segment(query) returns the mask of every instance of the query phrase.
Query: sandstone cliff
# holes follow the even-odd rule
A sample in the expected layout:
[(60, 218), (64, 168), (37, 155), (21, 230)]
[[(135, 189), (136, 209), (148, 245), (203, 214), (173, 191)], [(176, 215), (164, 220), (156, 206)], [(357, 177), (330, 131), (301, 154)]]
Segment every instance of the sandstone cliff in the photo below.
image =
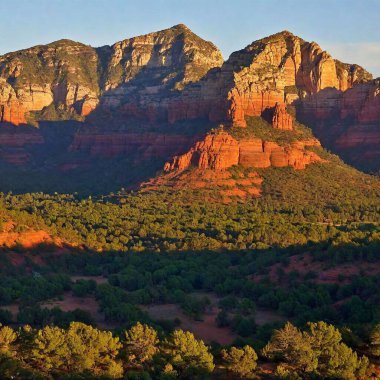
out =
[[(335, 60), (317, 44), (307, 42), (289, 32), (285, 31), (254, 42), (243, 50), (233, 53), (220, 69), (211, 72), (196, 85), (190, 86), (186, 89), (177, 103), (169, 108), (169, 119), (173, 121), (185, 118), (205, 117), (214, 121), (228, 120), (233, 124), (242, 127), (246, 126), (245, 116), (261, 116), (265, 110), (274, 108), (277, 103), (291, 104), (296, 100), (310, 94), (314, 94), (326, 88), (333, 88), (344, 91), (356, 84), (370, 80), (372, 76), (359, 66), (344, 64)], [(174, 115), (170, 108), (175, 108)], [(202, 102), (203, 106), (199, 107)]]
[[(73, 140), (67, 143), (67, 155), (77, 152), (106, 157), (133, 156), (136, 163), (145, 159), (168, 160), (167, 170), (175, 170), (194, 164), (201, 170), (216, 170), (238, 165), (255, 167), (290, 166), (300, 169), (317, 159), (312, 153), (304, 149), (306, 142), (295, 142), (284, 147), (273, 140), (253, 138), (239, 141), (228, 135), (208, 135), (202, 141), (197, 131), (183, 135), (179, 122), (195, 123), (195, 121), (214, 126), (221, 121), (228, 127), (247, 127), (247, 117), (259, 116), (272, 123), (274, 129), (291, 133), (299, 119), (312, 125), (317, 134), (330, 149), (348, 152), (351, 148), (366, 147), (372, 159), (380, 156), (377, 147), (379, 135), (379, 84), (360, 66), (342, 63), (334, 59), (315, 42), (308, 42), (286, 31), (255, 41), (242, 50), (235, 52), (224, 63), (221, 53), (213, 44), (198, 37), (183, 24), (168, 29), (120, 41), (111, 46), (95, 48), (71, 41), (64, 40), (0, 56), (0, 123), (22, 124), (27, 123), (38, 125), (39, 121), (79, 120), (84, 123)], [(43, 144), (44, 138), (40, 136), (26, 141), (15, 132), (10, 140), (0, 139), (0, 158), (15, 164), (24, 164), (30, 157), (24, 146), (31, 144)], [(77, 163), (62, 163), (63, 168), (77, 167)], [(362, 159), (356, 152), (355, 160)], [(289, 113), (290, 108), (298, 111)]]
[(92, 112), (101, 100), (103, 108), (117, 109), (127, 117), (138, 116), (147, 109), (154, 109), (164, 96), (170, 96), (172, 91), (179, 92), (188, 83), (197, 81), (211, 69), (222, 65), (223, 59), (218, 49), (210, 42), (204, 41), (193, 33), (185, 25), (178, 25), (169, 29), (121, 41), (111, 46), (105, 46), (97, 49), (69, 40), (62, 40), (47, 45), (39, 46), (0, 56), (0, 121), (18, 125), (29, 121), (34, 118), (46, 120), (49, 115), (32, 113), (49, 108), (56, 112), (52, 116), (60, 117), (60, 111), (66, 111), (64, 118), (73, 118), (77, 116), (86, 116)]
[(165, 164), (164, 169), (165, 172), (175, 171), (182, 171), (192, 166), (202, 169), (211, 169), (218, 170), (227, 169), (235, 165), (240, 165), (244, 167), (260, 168), (292, 166), (296, 169), (303, 169), (309, 164), (315, 162), (322, 161), (320, 157), (314, 152), (306, 150), (305, 147), (312, 146), (321, 146), (316, 139), (296, 141), (290, 144), (283, 146), (271, 141), (265, 141), (261, 139), (252, 137), (248, 139), (237, 140), (226, 132), (216, 132), (208, 135), (203, 139), (199, 141), (186, 153), (182, 155), (174, 157), (172, 161)]
[(298, 103), (299, 115), (306, 123), (312, 126), (317, 136), (325, 146), (341, 155), (344, 159), (360, 168), (375, 170), (379, 170), (380, 164), (380, 81), (378, 79), (358, 84), (344, 92), (333, 89), (327, 89), (316, 94), (308, 96)]
[(276, 103), (273, 114), (272, 120), (272, 124), (273, 128), (277, 129), (286, 130), (293, 130), (293, 117), (287, 112), (285, 104), (280, 103)]
[(27, 146), (34, 145), (40, 145), (44, 144), (44, 139), (42, 134), (37, 130), (24, 131), (20, 132), (14, 130), (14, 128), (3, 128), (0, 132), (0, 159), (10, 164), (16, 165), (20, 166), (25, 164), (31, 159), (30, 153), (26, 149)]
[(64, 107), (72, 113), (85, 116), (91, 112), (97, 104), (99, 95), (99, 90), (97, 69), (98, 61), (96, 51), (90, 47), (70, 40), (62, 40), (46, 45), (39, 46), (0, 56), (0, 121), (7, 122), (17, 125), (25, 123), (35, 115), (28, 114), (31, 112), (40, 111), (51, 105)]

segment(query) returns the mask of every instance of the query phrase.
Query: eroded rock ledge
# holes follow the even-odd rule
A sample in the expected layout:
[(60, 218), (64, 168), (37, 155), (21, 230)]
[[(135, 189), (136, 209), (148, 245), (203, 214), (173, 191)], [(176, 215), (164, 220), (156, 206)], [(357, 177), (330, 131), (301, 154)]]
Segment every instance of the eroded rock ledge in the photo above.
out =
[(265, 141), (259, 138), (252, 138), (240, 140), (236, 139), (226, 132), (219, 132), (208, 134), (204, 139), (196, 142), (188, 152), (182, 155), (176, 156), (164, 165), (164, 172), (178, 171), (182, 171), (192, 166), (201, 169), (211, 169), (216, 170), (227, 169), (235, 165), (240, 165), (244, 167), (261, 168), (290, 166), (299, 170), (314, 162), (318, 162), (323, 160), (315, 153), (305, 149), (307, 147), (320, 146), (320, 143), (315, 139), (297, 141), (285, 146), (281, 146), (275, 142)]

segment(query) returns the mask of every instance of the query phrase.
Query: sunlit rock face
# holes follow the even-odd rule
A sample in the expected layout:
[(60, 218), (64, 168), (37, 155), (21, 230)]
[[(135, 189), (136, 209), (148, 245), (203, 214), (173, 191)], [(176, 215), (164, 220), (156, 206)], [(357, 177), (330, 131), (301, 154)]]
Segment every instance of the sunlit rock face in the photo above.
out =
[(202, 169), (209, 169), (220, 170), (227, 169), (235, 165), (240, 165), (247, 167), (259, 168), (292, 166), (296, 169), (304, 169), (308, 164), (319, 161), (322, 161), (318, 155), (313, 152), (304, 149), (308, 146), (320, 146), (318, 140), (314, 139), (297, 141), (287, 145), (283, 146), (271, 141), (267, 141), (257, 138), (250, 138), (237, 140), (226, 132), (216, 132), (208, 135), (194, 144), (189, 151), (182, 155), (174, 157), (171, 161), (166, 163), (164, 167), (164, 172), (177, 171), (182, 171), (192, 166)]
[[(87, 151), (93, 156), (114, 157), (140, 151), (142, 157), (158, 157), (169, 162), (171, 155), (179, 156), (199, 140), (198, 132), (182, 134), (178, 122), (192, 123), (201, 120), (208, 124), (224, 123), (227, 127), (246, 128), (248, 116), (261, 116), (271, 123), (274, 129), (292, 132), (298, 119), (311, 126), (324, 145), (343, 154), (353, 163), (379, 157), (378, 149), (380, 116), (379, 97), (379, 83), (366, 71), (358, 65), (345, 64), (334, 59), (315, 42), (308, 42), (286, 31), (261, 39), (234, 53), (225, 61), (215, 45), (200, 38), (184, 25), (180, 24), (168, 29), (123, 40), (112, 45), (95, 48), (74, 41), (64, 40), (7, 54), (0, 57), (0, 124), (20, 125), (25, 124), (36, 126), (42, 121), (58, 122), (64, 120), (75, 120), (83, 123), (86, 132), (80, 130), (67, 147), (67, 152)], [(201, 160), (201, 165), (224, 166), (224, 161), (219, 156), (213, 163)], [(27, 161), (27, 155), (14, 151), (14, 162)], [(3, 156), (12, 162), (12, 154), (3, 151)], [(168, 125), (177, 126), (175, 132), (168, 132)], [(289, 113), (289, 107), (298, 109), (296, 113)], [(357, 149), (366, 150), (365, 154), (359, 155)], [(286, 162), (280, 158), (275, 162)]]

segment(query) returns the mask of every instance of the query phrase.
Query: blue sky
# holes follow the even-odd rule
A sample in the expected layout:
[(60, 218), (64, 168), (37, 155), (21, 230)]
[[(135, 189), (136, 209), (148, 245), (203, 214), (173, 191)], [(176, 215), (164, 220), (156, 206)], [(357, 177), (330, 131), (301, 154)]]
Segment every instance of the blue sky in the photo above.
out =
[(242, 48), (254, 40), (286, 29), (309, 41), (316, 41), (336, 58), (347, 62), (360, 64), (376, 75), (380, 77), (380, 0), (248, 0), (16, 0), (0, 0), (1, 21), (0, 26), (0, 54), (63, 38), (73, 39), (94, 46), (111, 44), (122, 39), (166, 28), (182, 22), (203, 38), (214, 42), (222, 51), (225, 58), (232, 52)]

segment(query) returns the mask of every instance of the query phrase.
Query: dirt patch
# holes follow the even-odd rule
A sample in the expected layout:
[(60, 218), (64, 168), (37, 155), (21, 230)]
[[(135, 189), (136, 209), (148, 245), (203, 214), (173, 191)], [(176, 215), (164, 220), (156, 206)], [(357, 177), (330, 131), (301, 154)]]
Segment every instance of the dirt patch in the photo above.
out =
[(51, 309), (55, 307), (59, 307), (63, 311), (67, 312), (72, 311), (76, 309), (80, 309), (86, 311), (90, 313), (94, 321), (101, 328), (113, 328), (117, 326), (105, 320), (104, 315), (99, 310), (99, 306), (94, 296), (78, 297), (74, 296), (71, 292), (66, 292), (62, 300), (50, 300), (40, 304), (41, 308), (46, 308)]
[[(321, 284), (326, 283), (336, 283), (340, 284), (349, 282), (349, 278), (356, 275), (360, 275), (369, 276), (378, 274), (380, 271), (380, 262), (371, 263), (363, 261), (354, 262), (350, 263), (338, 264), (335, 266), (331, 266), (331, 264), (324, 262), (313, 261), (313, 256), (309, 253), (306, 253), (289, 257), (289, 264), (285, 266), (281, 263), (274, 264), (269, 269), (269, 276), (271, 281), (275, 283), (280, 282), (279, 273), (280, 269), (286, 276), (291, 272), (297, 272), (302, 276), (304, 276), (310, 272), (314, 272), (316, 277), (312, 279), (313, 282)], [(255, 275), (250, 278), (257, 283), (264, 277), (260, 275)]]
[(78, 275), (76, 276), (71, 276), (71, 280), (74, 282), (81, 280), (85, 280), (87, 281), (91, 280), (95, 281), (97, 285), (108, 283), (108, 279), (106, 277), (100, 276), (86, 276)]
[(211, 307), (209, 311), (204, 315), (202, 321), (195, 321), (183, 313), (179, 306), (174, 304), (165, 304), (161, 305), (147, 305), (141, 306), (141, 309), (147, 312), (151, 318), (157, 320), (178, 318), (181, 323), (179, 328), (193, 332), (196, 337), (201, 339), (208, 343), (213, 341), (223, 345), (227, 345), (232, 344), (237, 337), (237, 334), (233, 333), (229, 328), (221, 328), (217, 326), (215, 319), (219, 310), (215, 307)]
[(16, 226), (12, 221), (9, 221), (4, 224), (2, 232), (0, 232), (0, 246), (11, 247), (9, 248), (19, 245), (25, 248), (31, 248), (40, 244), (51, 243), (55, 242), (51, 235), (47, 232), (43, 230), (33, 230), (27, 227), (22, 231), (17, 231)]
[(281, 322), (285, 322), (286, 318), (271, 310), (259, 308), (257, 308), (256, 311), (255, 316), (255, 320), (256, 324), (260, 326), (264, 325), (268, 323)]
[(19, 313), (19, 305), (15, 303), (16, 304), (12, 304), (4, 306), (0, 306), (0, 310), (6, 310), (12, 313), (12, 321), (15, 322), (16, 322), (18, 313)]

